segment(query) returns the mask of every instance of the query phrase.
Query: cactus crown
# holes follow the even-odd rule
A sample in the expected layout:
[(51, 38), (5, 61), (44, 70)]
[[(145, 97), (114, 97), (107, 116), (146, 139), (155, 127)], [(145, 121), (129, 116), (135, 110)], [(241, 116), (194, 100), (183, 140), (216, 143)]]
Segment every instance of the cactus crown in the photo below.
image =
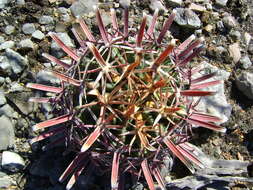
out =
[(158, 10), (154, 13), (151, 23), (147, 27), (147, 17), (144, 13), (140, 26), (136, 32), (128, 28), (128, 8), (124, 10), (123, 19), (124, 27), (120, 29), (116, 16), (115, 10), (111, 10), (112, 27), (107, 30), (104, 25), (98, 8), (95, 9), (98, 27), (101, 35), (99, 39), (93, 36), (85, 22), (77, 18), (82, 34), (73, 28), (73, 32), (80, 47), (74, 50), (66, 46), (54, 33), (49, 33), (52, 38), (72, 60), (70, 65), (48, 54), (42, 55), (56, 64), (60, 68), (49, 71), (61, 80), (61, 86), (58, 87), (32, 83), (26, 85), (31, 88), (48, 92), (52, 92), (56, 96), (30, 98), (30, 102), (51, 103), (58, 114), (55, 118), (34, 125), (32, 130), (44, 130), (41, 134), (31, 139), (31, 144), (46, 138), (59, 135), (59, 137), (50, 144), (64, 143), (72, 151), (76, 152), (76, 156), (58, 180), (63, 181), (71, 175), (66, 189), (70, 189), (83, 170), (93, 166), (105, 168), (111, 172), (111, 187), (115, 190), (119, 188), (121, 173), (129, 172), (133, 175), (140, 176), (140, 174), (145, 178), (150, 189), (154, 190), (154, 178), (161, 188), (166, 189), (160, 171), (164, 156), (170, 154), (176, 155), (193, 173), (195, 167), (203, 167), (203, 164), (194, 153), (194, 147), (186, 141), (191, 137), (191, 129), (193, 125), (200, 126), (224, 133), (225, 129), (213, 123), (221, 120), (219, 118), (196, 110), (196, 106), (199, 101), (192, 97), (212, 96), (214, 92), (200, 90), (203, 88), (220, 83), (221, 81), (205, 82), (216, 74), (212, 73), (196, 78), (194, 74), (201, 71), (201, 67), (193, 67), (189, 62), (201, 51), (203, 39), (195, 39), (195, 36), (191, 36), (178, 46), (173, 38), (169, 43), (165, 40), (166, 33), (172, 23), (176, 13), (175, 11), (166, 19), (160, 32), (154, 31), (158, 16)]

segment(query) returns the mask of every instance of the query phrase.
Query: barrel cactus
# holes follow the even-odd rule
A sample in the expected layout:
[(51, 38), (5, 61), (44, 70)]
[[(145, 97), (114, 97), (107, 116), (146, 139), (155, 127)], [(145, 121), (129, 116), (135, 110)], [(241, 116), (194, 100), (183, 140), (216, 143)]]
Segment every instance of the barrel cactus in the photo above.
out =
[(60, 183), (68, 178), (67, 190), (71, 188), (81, 173), (89, 167), (99, 167), (111, 175), (111, 190), (119, 189), (121, 182), (122, 174), (125, 173), (145, 179), (150, 190), (155, 189), (156, 182), (161, 188), (165, 190), (165, 183), (160, 172), (164, 158), (168, 155), (175, 156), (185, 164), (192, 173), (196, 167), (205, 167), (194, 151), (194, 147), (187, 141), (191, 138), (193, 127), (199, 126), (225, 133), (225, 129), (214, 123), (221, 121), (218, 117), (198, 111), (196, 107), (201, 97), (212, 95), (216, 92), (202, 90), (203, 88), (217, 84), (223, 81), (217, 81), (205, 82), (216, 74), (212, 73), (198, 77), (194, 77), (194, 73), (199, 73), (203, 68), (195, 63), (189, 63), (203, 48), (203, 38), (197, 39), (192, 35), (179, 45), (177, 40), (166, 35), (176, 14), (174, 10), (165, 21), (159, 33), (155, 28), (158, 18), (158, 10), (154, 12), (151, 22), (147, 24), (147, 17), (145, 13), (138, 29), (129, 28), (129, 12), (127, 7), (123, 12), (123, 27), (119, 26), (115, 10), (111, 8), (111, 27), (105, 27), (99, 9), (95, 8), (95, 14), (100, 35), (93, 35), (83, 19), (77, 18), (81, 30), (73, 29), (73, 33), (79, 45), (79, 49), (74, 49), (65, 45), (55, 33), (48, 33), (51, 37), (71, 59), (71, 65), (49, 54), (42, 55), (58, 66), (49, 71), (62, 82), (60, 86), (51, 86), (33, 83), (28, 83), (27, 87), (41, 91), (50, 92), (54, 96), (37, 97), (29, 98), (33, 102), (53, 104), (55, 118), (38, 123), (32, 127), (34, 131), (41, 131), (39, 135), (31, 139), (31, 144), (57, 135), (51, 145), (62, 143), (70, 151), (76, 153), (76, 156), (59, 178)]

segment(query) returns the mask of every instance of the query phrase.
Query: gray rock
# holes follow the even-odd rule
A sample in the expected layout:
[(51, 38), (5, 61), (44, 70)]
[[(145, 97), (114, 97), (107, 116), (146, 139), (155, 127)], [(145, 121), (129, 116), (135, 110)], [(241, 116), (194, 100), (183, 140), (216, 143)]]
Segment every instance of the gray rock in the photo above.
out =
[(164, 157), (163, 160), (163, 165), (161, 167), (161, 171), (160, 169), (161, 175), (163, 178), (164, 178), (169, 175), (170, 171), (172, 170), (173, 164), (174, 162), (172, 157), (168, 155)]
[(3, 42), (0, 46), (0, 50), (4, 50), (9, 48), (13, 48), (15, 46), (15, 42), (13, 41), (5, 41), (7, 42)]
[(17, 0), (17, 4), (20, 5), (24, 5), (25, 4), (25, 0)]
[(196, 29), (200, 28), (201, 24), (202, 24), (197, 14), (192, 11), (192, 10), (185, 8), (176, 8), (177, 13), (175, 18), (175, 22), (181, 26), (185, 27), (186, 28)]
[(96, 6), (98, 4), (98, 0), (78, 0), (80, 1), (76, 1), (71, 5), (70, 9), (72, 13), (75, 17), (85, 15), (83, 14), (87, 14), (94, 11), (93, 6)]
[(20, 74), (28, 65), (28, 60), (22, 56), (18, 53), (13, 50), (9, 49), (6, 49), (5, 54), (11, 67), (14, 74)]
[(40, 30), (36, 30), (36, 31), (32, 33), (32, 37), (39, 40), (42, 40), (45, 36)]
[(0, 150), (6, 150), (8, 148), (13, 146), (14, 144), (14, 137), (15, 139), (14, 132), (14, 128), (12, 122), (11, 123), (10, 119), (3, 115), (3, 116), (0, 117), (0, 124), (1, 122), (0, 129)]
[(4, 41), (5, 43), (5, 40), (3, 36), (0, 36), (0, 43), (1, 45)]
[(15, 112), (11, 106), (7, 104), (6, 104), (1, 107), (0, 108), (0, 116), (4, 115), (10, 118), (12, 118), (15, 114)]
[[(5, 78), (0, 76), (0, 85), (1, 85), (5, 82)], [(1, 64), (1, 63), (0, 62), (0, 64)]]
[(13, 184), (15, 184), (11, 177), (10, 177), (6, 174), (2, 172), (0, 172), (0, 189), (10, 189), (10, 186)]
[(31, 33), (35, 32), (36, 29), (34, 24), (32, 23), (27, 23), (23, 25), (22, 28), (23, 33), (28, 34), (33, 34)]
[(150, 5), (149, 4), (150, 10), (151, 8), (154, 12), (156, 9), (166, 11), (166, 9), (162, 3), (160, 2), (162, 1), (156, 0), (151, 0)]
[[(203, 88), (203, 90), (212, 91), (216, 92), (216, 94), (212, 96), (208, 97), (203, 97), (200, 102), (195, 109), (220, 117), (222, 120), (221, 124), (222, 123), (226, 122), (229, 118), (231, 114), (232, 108), (232, 106), (227, 102), (226, 97), (224, 91), (224, 83), (222, 83), (217, 85), (205, 88)], [(216, 76), (215, 76), (211, 79), (204, 81), (207, 82), (215, 80), (227, 80), (229, 77), (230, 73), (223, 70), (218, 69), (218, 68), (207, 63), (204, 63), (203, 66), (204, 70), (194, 76), (194, 77), (198, 76), (199, 77), (203, 74), (208, 74), (212, 72), (217, 72)]]
[[(51, 44), (51, 50), (53, 55), (59, 58), (64, 57), (62, 56), (66, 55), (54, 40)], [(56, 33), (56, 34), (59, 38), (60, 39), (62, 40), (64, 44), (68, 46), (74, 48), (72, 47), (76, 47), (75, 46), (72, 41), (68, 34), (66, 33)]]
[(243, 38), (246, 48), (248, 48), (250, 42), (252, 38), (252, 37), (249, 33), (245, 32), (243, 36)]
[(227, 3), (228, 0), (215, 0), (215, 4), (219, 6), (225, 7)]
[(216, 24), (217, 28), (220, 32), (225, 32), (226, 30), (226, 29), (222, 21), (218, 21)]
[(15, 31), (15, 27), (11, 25), (7, 25), (4, 30), (5, 34), (9, 35), (13, 33)]
[(71, 17), (70, 16), (67, 8), (63, 7), (59, 7), (58, 10), (60, 14), (60, 20), (64, 22), (70, 22), (71, 21)]
[(231, 38), (235, 41), (239, 41), (241, 38), (241, 33), (238, 31), (236, 31), (232, 30), (229, 34)]
[(0, 56), (0, 71), (5, 74), (10, 75), (12, 74), (11, 64), (9, 62), (6, 56)]
[(206, 3), (205, 5), (207, 10), (212, 10), (213, 8), (211, 3)]
[(229, 30), (230, 30), (235, 27), (236, 27), (237, 24), (235, 18), (232, 16), (228, 14), (227, 14), (223, 17), (222, 21), (225, 27)]
[(23, 39), (25, 40), (21, 40), (18, 45), (19, 48), (28, 49), (34, 49), (34, 43), (29, 39)]
[(230, 47), (228, 48), (230, 56), (232, 59), (234, 63), (236, 63), (240, 60), (241, 56), (240, 46), (239, 43), (235, 43), (228, 46)]
[(25, 89), (21, 84), (17, 82), (15, 82), (11, 83), (11, 85), (9, 91), (10, 92), (21, 92), (25, 90)]
[(6, 99), (3, 91), (0, 91), (0, 106), (4, 105), (5, 103), (6, 105)]
[(240, 58), (242, 59), (239, 60), (239, 64), (240, 63), (242, 68), (245, 69), (247, 69), (252, 66), (252, 63), (249, 57), (247, 55)]
[(164, 2), (168, 3), (168, 5), (173, 7), (177, 7), (182, 5), (182, 0), (167, 0)]
[(253, 55), (253, 40), (251, 40), (248, 46), (248, 52)]
[(44, 15), (40, 17), (39, 22), (41, 24), (46, 25), (50, 24), (54, 24), (54, 21), (52, 17), (50, 16)]
[(5, 8), (6, 4), (7, 4), (11, 1), (9, 0), (0, 0), (0, 6), (1, 10), (3, 8)]
[(120, 5), (125, 8), (129, 7), (131, 2), (130, 0), (119, 0)]
[(60, 84), (60, 80), (56, 78), (56, 77), (52, 75), (53, 74), (47, 71), (42, 71), (44, 70), (40, 71), (39, 71), (36, 76), (36, 82), (41, 84), (50, 85), (58, 85)]
[(253, 101), (253, 73), (246, 72), (242, 72), (244, 73), (241, 73), (241, 75), (238, 75), (240, 76), (236, 78), (236, 85), (239, 90), (250, 99), (252, 99)]
[(8, 151), (4, 151), (2, 154), (2, 162), (1, 164), (3, 168), (9, 171), (13, 172), (17, 172), (21, 170), (25, 167), (25, 163), (23, 158), (18, 154), (13, 152)]

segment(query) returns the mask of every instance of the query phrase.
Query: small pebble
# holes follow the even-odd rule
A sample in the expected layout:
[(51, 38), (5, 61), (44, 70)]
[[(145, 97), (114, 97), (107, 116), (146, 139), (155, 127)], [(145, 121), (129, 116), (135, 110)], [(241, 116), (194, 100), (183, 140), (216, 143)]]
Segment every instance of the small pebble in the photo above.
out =
[(226, 30), (224, 25), (222, 21), (218, 21), (216, 24), (217, 28), (220, 32), (225, 32)]
[(182, 5), (182, 0), (167, 0), (166, 3), (169, 3), (167, 4), (173, 7), (178, 7)]
[(247, 69), (252, 66), (252, 63), (249, 57), (246, 55), (247, 56), (243, 56), (239, 61), (239, 62), (241, 65), (241, 66), (243, 69)]
[(246, 47), (248, 47), (251, 39), (252, 39), (252, 37), (249, 33), (245, 32), (243, 36), (243, 37)]
[(25, 5), (25, 0), (17, 0), (17, 4), (20, 5)]
[(240, 47), (238, 43), (234, 43), (234, 44), (229, 45), (229, 53), (231, 57), (232, 58), (234, 63), (236, 63), (240, 60), (241, 56)]
[(241, 33), (238, 31), (236, 31), (232, 30), (229, 34), (231, 38), (235, 41), (239, 41), (241, 38)]
[(5, 40), (3, 36), (0, 36), (0, 44), (4, 42), (5, 42)]
[(23, 33), (28, 34), (33, 34), (31, 33), (35, 32), (36, 28), (35, 30), (35, 25), (32, 23), (27, 23), (23, 25), (22, 28)]
[(215, 0), (215, 4), (219, 6), (224, 7), (226, 6), (228, 0)]
[(44, 15), (40, 17), (39, 22), (41, 24), (46, 25), (50, 24), (54, 24), (54, 21), (52, 17), (50, 16)]
[(6, 99), (3, 91), (0, 91), (0, 106), (4, 105), (6, 103)]
[(189, 7), (189, 9), (190, 9), (197, 12), (205, 12), (206, 10), (207, 9), (203, 6), (193, 3), (191, 3)]
[(40, 30), (36, 30), (36, 31), (32, 33), (32, 37), (36, 39), (41, 40), (45, 37), (44, 32), (43, 34)]
[(5, 34), (9, 35), (13, 33), (15, 31), (15, 27), (11, 25), (7, 25), (4, 30)]
[(21, 83), (16, 82), (12, 82), (14, 83), (11, 83), (11, 86), (9, 91), (12, 92), (21, 92), (25, 90), (24, 88), (25, 87), (20, 84)]
[(34, 43), (29, 39), (25, 39), (21, 41), (20, 41), (18, 45), (20, 47), (18, 48), (23, 48), (34, 49)]
[(5, 41), (7, 42), (3, 42), (0, 46), (0, 50), (4, 50), (9, 48), (13, 48), (15, 44), (15, 42), (13, 41)]
[(222, 20), (225, 27), (229, 30), (230, 30), (236, 26), (237, 24), (234, 17), (229, 15), (225, 15)]

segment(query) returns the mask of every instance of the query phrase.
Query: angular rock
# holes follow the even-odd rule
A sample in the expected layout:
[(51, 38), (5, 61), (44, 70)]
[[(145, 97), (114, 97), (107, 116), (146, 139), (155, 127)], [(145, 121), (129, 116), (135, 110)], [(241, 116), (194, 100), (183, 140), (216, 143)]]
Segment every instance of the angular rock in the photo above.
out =
[(25, 167), (25, 163), (23, 158), (18, 154), (13, 152), (8, 151), (4, 151), (2, 154), (2, 162), (1, 164), (3, 168), (11, 172), (17, 172), (21, 170)]
[[(120, 5), (125, 8), (129, 7), (131, 2), (130, 0), (119, 0)], [(152, 3), (152, 2), (151, 1), (151, 3)]]
[(33, 34), (31, 33), (35, 32), (36, 29), (34, 24), (32, 23), (27, 23), (23, 25), (22, 28), (23, 33), (28, 34)]
[(8, 148), (13, 146), (14, 144), (14, 128), (12, 122), (11, 123), (10, 119), (3, 115), (3, 116), (0, 117), (0, 124), (1, 122), (0, 129), (0, 150), (6, 150)]
[(252, 99), (253, 101), (253, 73), (246, 72), (242, 72), (240, 76), (236, 78), (236, 85), (239, 90), (250, 99)]
[(6, 105), (6, 99), (3, 91), (0, 90), (0, 106), (4, 105), (5, 103)]
[[(232, 108), (232, 106), (227, 102), (226, 97), (224, 91), (224, 83), (222, 83), (217, 85), (205, 88), (203, 88), (203, 90), (212, 91), (216, 92), (216, 94), (212, 96), (208, 97), (203, 97), (200, 102), (197, 106), (196, 108), (197, 110), (212, 114), (221, 118), (222, 120), (221, 124), (222, 123), (226, 122), (229, 118), (231, 114)], [(208, 74), (212, 72), (217, 72), (216, 76), (210, 79), (205, 81), (206, 82), (212, 81), (215, 80), (227, 80), (229, 77), (230, 73), (227, 72), (223, 70), (218, 69), (218, 68), (207, 63), (204, 63), (203, 66), (204, 70), (200, 72), (201, 74), (197, 73), (199, 74), (194, 75), (194, 77), (199, 77), (203, 74)]]
[(243, 56), (239, 61), (239, 62), (241, 65), (241, 66), (243, 69), (247, 69), (252, 66), (252, 63), (249, 57), (246, 55), (247, 56)]
[(227, 3), (228, 0), (215, 0), (215, 4), (219, 6), (225, 7)]
[(6, 104), (1, 107), (0, 108), (0, 116), (4, 115), (10, 118), (12, 118), (13, 117), (15, 112), (11, 106), (7, 104)]
[(0, 44), (2, 44), (5, 40), (3, 36), (0, 36)]
[(15, 31), (15, 27), (11, 25), (7, 25), (4, 30), (5, 34), (9, 35), (13, 33)]
[(20, 74), (28, 65), (28, 60), (22, 56), (18, 53), (11, 49), (6, 49), (5, 52), (5, 56), (7, 57), (8, 61), (11, 66), (12, 70), (14, 74)]
[(9, 62), (6, 56), (0, 56), (0, 71), (5, 74), (10, 75), (12, 74), (11, 64)]
[(229, 33), (229, 34), (231, 38), (235, 41), (239, 41), (241, 38), (241, 33), (238, 31), (234, 31), (234, 30)]
[(2, 43), (1, 42), (0, 49), (0, 50), (4, 50), (9, 48), (13, 48), (15, 46), (15, 42), (13, 41), (6, 41)]
[(224, 16), (222, 20), (223, 23), (225, 27), (229, 30), (230, 30), (236, 26), (237, 25), (236, 21), (234, 17), (228, 14), (224, 15)]
[(39, 22), (41, 24), (46, 25), (50, 24), (54, 24), (54, 21), (52, 17), (50, 16), (44, 15), (40, 17)]
[(36, 31), (32, 33), (32, 37), (39, 40), (42, 40), (45, 36), (40, 30), (36, 30)]
[(80, 1), (76, 1), (71, 5), (70, 9), (72, 13), (75, 17), (85, 15), (83, 14), (87, 14), (94, 11), (93, 6), (96, 6), (98, 4), (98, 0), (78, 0)]
[(192, 10), (185, 8), (176, 8), (177, 13), (175, 18), (175, 22), (179, 25), (186, 28), (196, 29), (200, 28), (200, 27), (202, 24), (197, 14), (192, 11)]
[(34, 49), (34, 43), (29, 39), (23, 39), (25, 40), (21, 40), (18, 45), (19, 48), (28, 49)]
[(229, 52), (230, 56), (232, 59), (234, 63), (236, 63), (240, 60), (241, 56), (240, 48), (239, 43), (235, 43), (230, 45), (229, 46)]
[(169, 6), (176, 7), (183, 5), (182, 4), (182, 0), (167, 0), (165, 1)]
[(0, 6), (1, 10), (3, 8), (5, 8), (6, 4), (7, 4), (12, 0), (0, 0)]
[(193, 3), (191, 3), (189, 7), (189, 9), (190, 9), (197, 12), (205, 12), (206, 10), (206, 8), (204, 6)]
[(156, 9), (166, 11), (166, 9), (162, 3), (160, 2), (162, 1), (156, 0), (151, 0), (150, 2), (150, 6), (149, 4), (150, 10), (151, 8), (154, 12)]
[(9, 91), (10, 92), (21, 92), (25, 90), (24, 86), (17, 82), (15, 82), (11, 83), (11, 85)]

